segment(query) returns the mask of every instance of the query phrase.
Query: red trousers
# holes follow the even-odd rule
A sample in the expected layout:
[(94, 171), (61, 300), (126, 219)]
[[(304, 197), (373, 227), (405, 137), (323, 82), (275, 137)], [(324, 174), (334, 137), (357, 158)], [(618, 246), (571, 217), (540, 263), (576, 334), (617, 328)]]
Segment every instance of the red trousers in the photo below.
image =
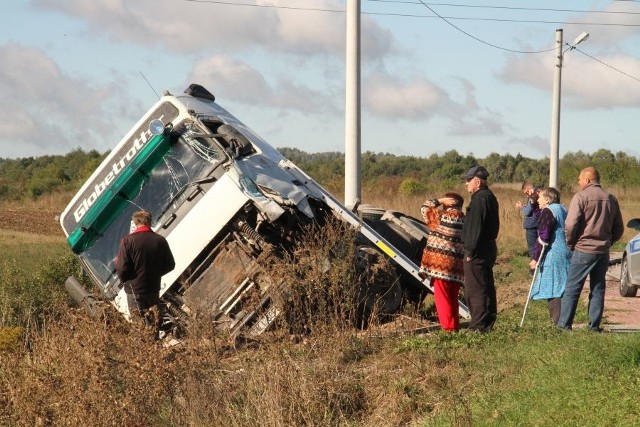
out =
[(449, 332), (458, 331), (460, 327), (458, 298), (459, 294), (460, 284), (456, 282), (436, 278), (432, 278), (431, 284), (434, 289), (434, 298), (438, 319), (442, 329)]

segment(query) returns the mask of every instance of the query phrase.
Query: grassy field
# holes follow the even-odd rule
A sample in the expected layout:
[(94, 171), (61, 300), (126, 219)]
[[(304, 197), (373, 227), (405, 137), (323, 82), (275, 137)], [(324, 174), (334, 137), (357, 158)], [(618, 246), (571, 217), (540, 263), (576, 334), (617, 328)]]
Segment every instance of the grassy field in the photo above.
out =
[[(317, 319), (311, 334), (297, 336), (278, 329), (250, 342), (233, 341), (217, 332), (205, 321), (191, 324), (190, 339), (181, 345), (167, 349), (140, 338), (140, 334), (110, 309), (99, 322), (70, 306), (60, 287), (74, 268), (60, 237), (0, 229), (0, 313), (0, 426), (109, 426), (114, 425), (137, 426), (496, 426), (635, 426), (640, 415), (637, 395), (640, 390), (640, 333), (593, 333), (583, 330), (560, 332), (550, 325), (544, 304), (531, 302), (524, 328), (518, 327), (529, 284), (525, 244), (519, 215), (513, 204), (521, 195), (517, 185), (494, 188), (501, 205), (500, 255), (496, 267), (499, 313), (496, 329), (490, 334), (461, 333), (389, 334), (382, 324), (362, 332), (330, 319)], [(418, 207), (424, 196), (399, 196), (390, 183), (363, 191), (366, 202), (418, 215)], [(626, 191), (619, 195), (625, 220), (640, 216), (640, 192)], [(585, 306), (579, 305), (577, 321), (585, 322)], [(571, 195), (563, 195), (563, 202), (568, 203)], [(625, 240), (634, 234), (627, 230)]]

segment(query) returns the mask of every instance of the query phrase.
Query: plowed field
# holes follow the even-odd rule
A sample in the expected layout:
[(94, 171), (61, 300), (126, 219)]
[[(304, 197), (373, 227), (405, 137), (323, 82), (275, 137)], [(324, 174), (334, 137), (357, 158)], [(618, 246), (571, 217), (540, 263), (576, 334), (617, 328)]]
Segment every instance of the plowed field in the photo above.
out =
[(62, 230), (58, 222), (59, 212), (40, 208), (16, 207), (17, 206), (8, 207), (0, 206), (0, 229), (26, 232), (36, 234), (62, 236)]

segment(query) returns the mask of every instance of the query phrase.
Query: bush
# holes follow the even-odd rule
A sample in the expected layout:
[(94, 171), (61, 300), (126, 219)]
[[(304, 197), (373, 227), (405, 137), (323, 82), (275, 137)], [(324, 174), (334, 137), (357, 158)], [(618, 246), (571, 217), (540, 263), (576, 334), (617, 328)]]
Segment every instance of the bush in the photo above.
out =
[(47, 317), (55, 313), (55, 307), (67, 302), (68, 298), (63, 288), (66, 278), (78, 269), (75, 258), (69, 254), (64, 257), (44, 264), (40, 269), (30, 273), (26, 273), (18, 268), (15, 262), (5, 266), (0, 275), (0, 327), (5, 326), (40, 327)]
[(383, 257), (370, 257), (370, 252), (377, 253), (375, 249), (360, 245), (356, 231), (348, 225), (337, 219), (332, 219), (322, 228), (311, 226), (305, 230), (299, 244), (283, 261), (273, 265), (271, 276), (281, 278), (283, 284), (278, 297), (286, 308), (285, 318), (291, 331), (306, 332), (318, 330), (338, 330), (365, 325), (380, 314), (380, 308), (385, 305), (385, 299), (390, 298), (389, 288), (396, 286), (397, 277), (392, 265)]
[(408, 178), (403, 180), (400, 184), (399, 189), (399, 194), (406, 196), (416, 195), (417, 194), (422, 193), (426, 190), (426, 186), (415, 179), (411, 178)]
[(7, 351), (12, 351), (16, 349), (19, 345), (24, 335), (24, 328), (20, 327), (4, 327), (0, 329), (0, 352)]

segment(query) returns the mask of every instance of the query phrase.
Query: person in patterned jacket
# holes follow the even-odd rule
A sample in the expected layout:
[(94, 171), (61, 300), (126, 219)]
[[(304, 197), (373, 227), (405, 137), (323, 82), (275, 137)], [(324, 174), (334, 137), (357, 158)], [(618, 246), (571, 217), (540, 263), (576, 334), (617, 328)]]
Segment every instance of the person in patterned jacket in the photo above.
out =
[(460, 286), (464, 283), (463, 261), (464, 249), (461, 239), (461, 233), (464, 220), (464, 214), (462, 210), (464, 199), (459, 193), (446, 193), (443, 198), (426, 200), (421, 206), (421, 213), (430, 231), (422, 256), (420, 271), (421, 277), (425, 278), (429, 277), (434, 291), (434, 299), (439, 322), (443, 330), (449, 332), (458, 331), (460, 327), (458, 302)]

